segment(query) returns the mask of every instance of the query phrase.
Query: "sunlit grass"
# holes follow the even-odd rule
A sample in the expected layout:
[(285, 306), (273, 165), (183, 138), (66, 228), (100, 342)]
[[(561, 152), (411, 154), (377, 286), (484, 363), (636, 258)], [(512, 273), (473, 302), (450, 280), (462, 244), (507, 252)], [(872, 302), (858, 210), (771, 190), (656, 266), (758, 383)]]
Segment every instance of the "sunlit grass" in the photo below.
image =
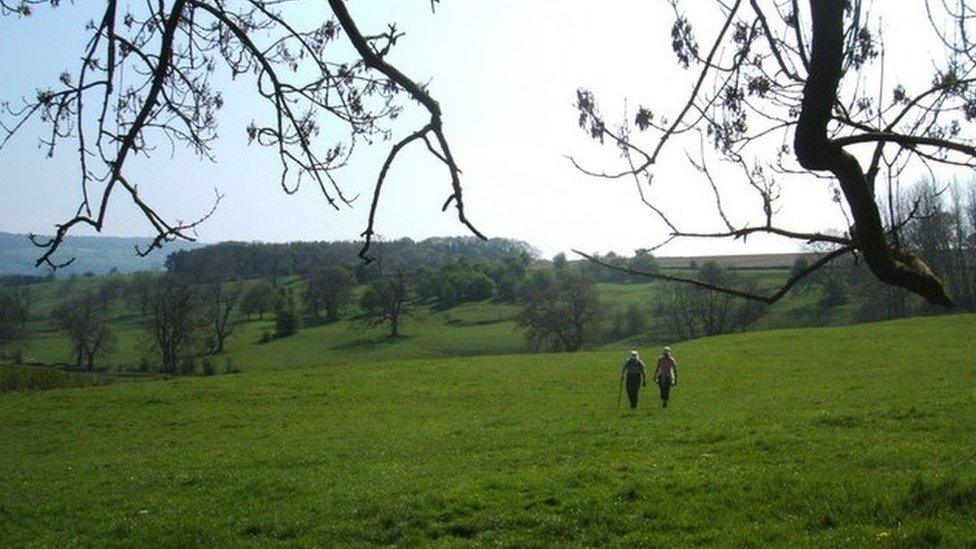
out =
[(153, 545), (382, 544), (453, 545), (468, 543), (550, 546), (556, 544), (865, 546), (882, 540), (909, 546), (931, 543), (959, 546), (976, 541), (976, 343), (976, 315), (918, 319), (844, 328), (763, 332), (706, 339), (675, 346), (682, 376), (671, 407), (662, 411), (649, 391), (635, 414), (615, 407), (620, 352), (500, 356), (367, 363), (0, 396), (0, 545)]

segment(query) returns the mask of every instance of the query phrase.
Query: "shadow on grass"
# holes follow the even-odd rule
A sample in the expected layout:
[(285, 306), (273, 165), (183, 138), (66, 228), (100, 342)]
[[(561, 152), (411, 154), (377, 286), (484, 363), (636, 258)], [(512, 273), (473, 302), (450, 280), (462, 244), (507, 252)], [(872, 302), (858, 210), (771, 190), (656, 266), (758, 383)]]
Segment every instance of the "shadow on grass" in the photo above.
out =
[(366, 337), (339, 344), (333, 347), (333, 349), (340, 350), (371, 350), (398, 345), (407, 342), (416, 337), (411, 335), (400, 335), (396, 337), (392, 337), (387, 335), (376, 337)]

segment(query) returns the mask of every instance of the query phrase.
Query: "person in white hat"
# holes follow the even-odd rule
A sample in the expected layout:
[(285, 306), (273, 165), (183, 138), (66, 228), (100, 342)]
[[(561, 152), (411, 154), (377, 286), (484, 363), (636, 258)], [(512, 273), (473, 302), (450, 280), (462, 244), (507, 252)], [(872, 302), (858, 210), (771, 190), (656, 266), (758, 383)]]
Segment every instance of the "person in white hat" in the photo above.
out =
[(646, 369), (644, 364), (640, 359), (638, 352), (636, 350), (632, 350), (621, 371), (621, 382), (626, 381), (626, 387), (631, 409), (636, 409), (638, 401), (638, 396), (640, 389), (646, 385)]
[(665, 409), (668, 405), (671, 388), (677, 385), (677, 364), (671, 353), (670, 347), (664, 347), (661, 354), (658, 359), (654, 377), (659, 386), (662, 405)]

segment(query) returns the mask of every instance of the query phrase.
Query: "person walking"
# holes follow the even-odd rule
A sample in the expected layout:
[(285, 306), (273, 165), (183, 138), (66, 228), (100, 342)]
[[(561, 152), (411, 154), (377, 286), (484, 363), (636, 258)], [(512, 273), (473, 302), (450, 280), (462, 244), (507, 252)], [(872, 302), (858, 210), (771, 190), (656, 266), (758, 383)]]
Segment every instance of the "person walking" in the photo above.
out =
[(657, 366), (654, 374), (654, 378), (659, 387), (662, 404), (664, 408), (668, 407), (668, 403), (671, 389), (677, 385), (677, 362), (672, 356), (670, 347), (664, 347), (660, 356), (657, 362)]
[(638, 402), (638, 396), (640, 389), (646, 385), (646, 371), (644, 363), (640, 359), (639, 355), (636, 350), (632, 350), (629, 357), (624, 364), (621, 373), (621, 382), (626, 383), (626, 387), (631, 409), (636, 409)]

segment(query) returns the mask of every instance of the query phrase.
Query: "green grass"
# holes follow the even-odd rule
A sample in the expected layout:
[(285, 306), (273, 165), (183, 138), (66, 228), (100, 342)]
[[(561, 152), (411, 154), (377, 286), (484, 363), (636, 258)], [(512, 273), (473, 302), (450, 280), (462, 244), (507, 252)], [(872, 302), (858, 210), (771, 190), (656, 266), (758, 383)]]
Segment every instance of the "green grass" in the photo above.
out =
[(674, 346), (682, 371), (672, 408), (660, 410), (649, 390), (636, 414), (615, 407), (620, 352), (480, 357), (360, 364), (0, 395), (0, 546), (285, 546), (494, 544), (545, 547), (556, 545), (688, 545), (861, 547), (873, 544), (915, 546), (933, 542), (955, 547), (976, 543), (976, 344), (976, 315), (916, 319), (855, 327), (761, 332), (700, 340)]
[(229, 342), (227, 356), (244, 371), (273, 370), (327, 364), (331, 365), (396, 360), (501, 354), (527, 352), (529, 348), (522, 333), (517, 330), (513, 320), (514, 308), (487, 302), (467, 304), (442, 312), (419, 308), (403, 322), (402, 337), (389, 339), (387, 327), (367, 328), (354, 319), (302, 329), (296, 335), (257, 345), (262, 333), (274, 333), (272, 321), (247, 323)]

